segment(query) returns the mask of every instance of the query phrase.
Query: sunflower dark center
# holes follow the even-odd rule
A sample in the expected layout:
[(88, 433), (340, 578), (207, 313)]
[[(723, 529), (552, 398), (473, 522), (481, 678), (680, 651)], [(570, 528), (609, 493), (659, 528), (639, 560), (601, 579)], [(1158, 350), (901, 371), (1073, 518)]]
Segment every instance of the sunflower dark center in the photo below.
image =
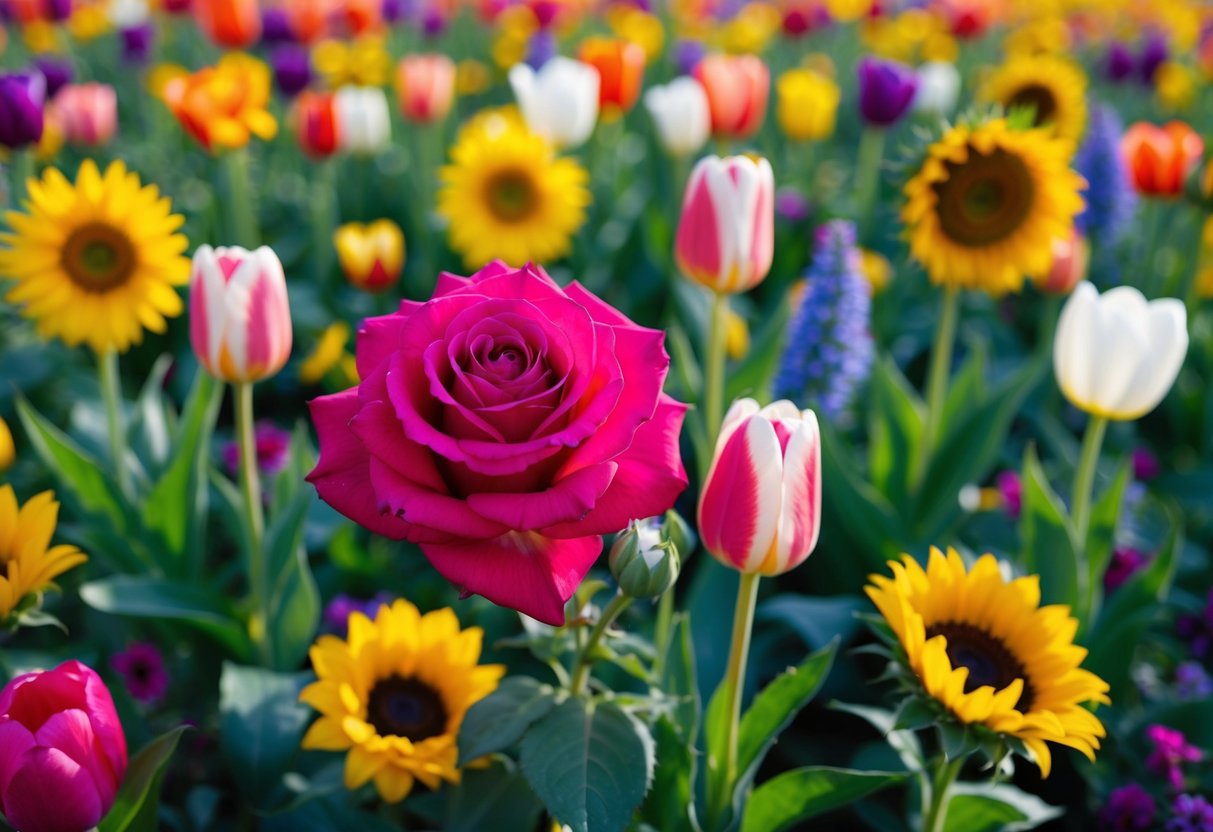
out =
[(132, 276), (136, 263), (135, 250), (129, 238), (117, 228), (103, 223), (89, 223), (72, 232), (63, 248), (61, 265), (73, 283), (88, 292), (105, 293), (121, 286)]
[(506, 170), (498, 173), (489, 179), (486, 190), (487, 202), (490, 210), (496, 218), (504, 222), (515, 222), (526, 218), (534, 212), (538, 199), (534, 182), (531, 177), (520, 171)]
[(415, 742), (443, 734), (446, 730), (447, 720), (446, 708), (438, 692), (421, 680), (411, 677), (391, 676), (377, 682), (371, 691), (367, 703), (368, 721), (381, 736), (403, 736)]
[(1031, 707), (1034, 696), (1024, 665), (1006, 645), (1003, 641), (981, 628), (963, 622), (947, 621), (929, 626), (926, 631), (927, 640), (941, 634), (947, 639), (946, 651), (953, 668), (964, 667), (970, 671), (964, 689), (967, 694), (987, 685), (998, 691), (1004, 689), (1016, 679), (1022, 679), (1024, 683), (1023, 691), (1016, 705), (1017, 710), (1026, 713)]
[(970, 146), (968, 159), (962, 163), (945, 162), (948, 177), (934, 186), (938, 202), (939, 223), (946, 236), (959, 245), (975, 247), (990, 245), (1004, 241), (1020, 228), (1029, 215), (1035, 198), (1035, 186), (1031, 173), (1021, 158), (1001, 149), (985, 156)]
[(1043, 85), (1032, 84), (1023, 87), (1015, 92), (1007, 102), (1007, 109), (1012, 110), (1018, 108), (1032, 108), (1034, 112), (1033, 125), (1039, 126), (1053, 120), (1057, 110), (1057, 101), (1052, 91)]

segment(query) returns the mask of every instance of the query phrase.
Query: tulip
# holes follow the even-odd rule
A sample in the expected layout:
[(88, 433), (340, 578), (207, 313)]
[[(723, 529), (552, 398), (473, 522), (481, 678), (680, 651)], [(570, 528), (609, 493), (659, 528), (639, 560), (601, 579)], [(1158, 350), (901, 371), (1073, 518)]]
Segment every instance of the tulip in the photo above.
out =
[(252, 252), (236, 247), (214, 249), (204, 244), (194, 254), (190, 286), (190, 333), (192, 347), (199, 361), (212, 376), (233, 384), (259, 381), (277, 373), (289, 359), (292, 343), (291, 317), (282, 265), (272, 250), (264, 246)]
[(645, 49), (636, 43), (618, 38), (590, 37), (581, 44), (580, 55), (581, 61), (595, 68), (600, 76), (599, 97), (599, 106), (602, 111), (616, 117), (631, 110), (640, 95), (646, 60)]
[(297, 95), (309, 86), (313, 79), (313, 72), (310, 54), (306, 48), (295, 44), (283, 44), (272, 51), (270, 58), (276, 86), (284, 96), (293, 97)]
[(135, 65), (141, 65), (147, 62), (151, 55), (152, 47), (155, 35), (155, 31), (150, 21), (137, 25), (121, 29), (119, 33), (122, 43), (122, 57), (124, 62)]
[(859, 82), (859, 107), (862, 118), (869, 126), (888, 127), (900, 120), (907, 112), (916, 94), (919, 79), (913, 69), (895, 61), (866, 57), (859, 62), (857, 71)]
[(1100, 295), (1092, 284), (1084, 281), (1078, 285), (1061, 312), (1054, 344), (1054, 369), (1060, 388), (1071, 403), (1093, 415), (1112, 420), (1134, 420), (1153, 410), (1171, 388), (1183, 363), (1188, 346), (1186, 311), (1182, 301), (1170, 298), (1149, 301), (1134, 287), (1120, 286)]
[(704, 547), (723, 564), (746, 574), (779, 575), (802, 563), (812, 552), (819, 536), (821, 504), (821, 475), (820, 434), (816, 416), (812, 410), (799, 411), (790, 401), (780, 400), (762, 409), (754, 399), (738, 399), (725, 416), (705, 483), (697, 517)]
[(334, 94), (325, 92), (304, 91), (295, 99), (293, 120), (299, 144), (305, 153), (313, 158), (325, 158), (335, 153), (342, 144), (341, 139), (340, 125), (337, 118)]
[(751, 289), (765, 278), (772, 264), (774, 248), (774, 188), (773, 173), (768, 160), (739, 156), (724, 158), (709, 156), (701, 160), (692, 171), (686, 190), (676, 240), (676, 257), (684, 274), (718, 293), (738, 293)]
[(67, 142), (76, 145), (92, 147), (103, 145), (109, 142), (117, 132), (117, 94), (112, 86), (96, 83), (69, 85), (61, 90), (52, 103), (57, 121)]
[(45, 78), (45, 100), (53, 99), (63, 87), (72, 82), (74, 75), (74, 69), (71, 63), (65, 60), (42, 54), (34, 59), (34, 65)]
[(374, 154), (386, 146), (390, 139), (390, 116), (388, 104), (384, 91), (377, 87), (363, 87), (347, 86), (337, 91), (334, 102), (336, 117), (342, 138), (340, 147), (345, 151), (362, 154)]
[(1134, 123), (1125, 133), (1121, 141), (1121, 152), (1135, 190), (1140, 194), (1168, 198), (1176, 197), (1182, 192), (1185, 179), (1201, 158), (1204, 148), (1202, 138), (1183, 122), (1173, 121), (1161, 127), (1145, 122)]
[(15, 461), (16, 455), (15, 445), (12, 433), (7, 422), (0, 416), (0, 473), (2, 473), (10, 468)]
[(456, 66), (450, 58), (442, 53), (408, 55), (399, 62), (396, 75), (398, 100), (401, 112), (409, 120), (425, 124), (441, 121), (450, 113), (455, 91)]
[(191, 4), (197, 26), (217, 45), (230, 48), (243, 48), (252, 45), (260, 38), (262, 30), (262, 18), (257, 0), (200, 0)]
[(403, 268), (405, 252), (405, 241), (403, 233), (396, 223), (388, 219), (381, 219), (369, 224), (348, 223), (334, 231), (333, 240), (341, 267), (349, 282), (357, 288), (373, 292), (384, 290), (394, 284), (399, 277)]
[(124, 29), (142, 25), (148, 22), (150, 15), (148, 0), (111, 0), (108, 11), (110, 21), (116, 29)]
[(828, 138), (834, 131), (840, 94), (837, 84), (827, 76), (810, 69), (798, 68), (785, 72), (777, 81), (777, 118), (785, 134), (793, 141), (813, 141)]
[(67, 661), (51, 671), (37, 671), (17, 676), (0, 691), (0, 809), (12, 826), (24, 832), (55, 832), (95, 828), (112, 806), (127, 768), (127, 746), (110, 692), (92, 669), (77, 661)]
[(674, 157), (686, 157), (698, 152), (708, 140), (711, 128), (709, 102), (703, 86), (692, 77), (683, 76), (664, 86), (654, 86), (645, 93), (645, 105), (656, 125), (658, 138), (665, 151)]
[(1052, 245), (1052, 261), (1048, 273), (1032, 278), (1039, 291), (1049, 294), (1067, 294), (1073, 290), (1076, 285), (1086, 277), (1090, 254), (1090, 247), (1087, 241), (1075, 228), (1068, 236), (1055, 239)]
[(717, 54), (705, 57), (695, 68), (694, 75), (702, 84), (707, 94), (710, 109), (712, 134), (722, 137), (744, 139), (756, 134), (765, 117), (769, 95), (770, 79), (768, 67), (761, 59), (753, 55), (730, 56)]
[(16, 150), (36, 143), (41, 139), (45, 123), (43, 109), (46, 98), (46, 79), (39, 71), (22, 73), (0, 74), (0, 146)]
[(913, 110), (935, 116), (949, 116), (955, 108), (960, 91), (961, 81), (959, 73), (954, 64), (938, 61), (925, 63), (917, 71), (917, 91), (913, 103)]
[(591, 134), (597, 121), (600, 80), (598, 73), (593, 67), (575, 60), (559, 56), (551, 59), (538, 72), (525, 64), (517, 64), (510, 70), (509, 80), (527, 125), (535, 133), (547, 139), (559, 148), (570, 148), (582, 144)]

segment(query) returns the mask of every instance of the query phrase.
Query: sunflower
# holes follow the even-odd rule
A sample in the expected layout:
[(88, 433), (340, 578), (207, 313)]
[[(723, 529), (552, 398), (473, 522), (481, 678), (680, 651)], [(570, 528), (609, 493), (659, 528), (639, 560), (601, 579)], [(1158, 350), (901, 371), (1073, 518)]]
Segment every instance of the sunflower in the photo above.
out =
[(986, 81), (981, 90), (981, 98), (987, 102), (1000, 104), (1009, 112), (1019, 108), (1032, 108), (1033, 126), (1046, 127), (1056, 136), (1064, 140), (1072, 153), (1082, 136), (1086, 119), (1086, 76), (1080, 68), (1064, 58), (1052, 55), (1022, 55), (1011, 58), (994, 72)]
[(143, 328), (160, 333), (166, 329), (166, 319), (181, 314), (184, 304), (174, 288), (188, 282), (190, 261), (182, 256), (188, 245), (186, 237), (176, 232), (185, 219), (171, 212), (171, 202), (153, 186), (142, 186), (139, 177), (117, 160), (102, 174), (93, 160), (83, 162), (74, 185), (57, 169), (49, 168), (40, 180), (30, 179), (26, 213), (11, 211), (4, 216), (11, 231), (0, 235), (0, 274), (17, 282), (7, 295), (8, 302), (23, 305), (22, 313), (35, 321), (41, 337), (58, 337), (73, 346), (86, 342), (99, 353), (112, 349), (122, 352), (141, 341)]
[(449, 220), (451, 248), (462, 254), (469, 269), (499, 258), (516, 267), (529, 261), (544, 262), (563, 256), (570, 249), (570, 237), (583, 224), (591, 197), (586, 185), (589, 175), (575, 160), (557, 157), (547, 141), (529, 131), (515, 113), (494, 111), (477, 116), (462, 130), (451, 152), (452, 163), (441, 170), (443, 185), (438, 195), (438, 212)]
[(49, 546), (56, 526), (59, 505), (51, 491), (40, 493), (20, 507), (11, 485), (0, 486), (0, 627), (4, 626), (11, 615), (29, 595), (54, 587), (53, 579), (87, 560), (86, 555), (73, 545)]
[(933, 548), (925, 571), (910, 555), (890, 563), (894, 578), (874, 574), (866, 590), (897, 637), (907, 663), (923, 689), (963, 724), (985, 727), (999, 735), (1017, 740), (1030, 751), (1045, 778), (1051, 770), (1050, 742), (1075, 748), (1092, 760), (1106, 730), (1085, 704), (1092, 701), (1109, 705), (1107, 683), (1079, 666), (1088, 652), (1072, 642), (1078, 625), (1066, 606), (1040, 606), (1039, 576), (1020, 577), (1007, 583), (994, 556), (983, 555), (969, 572), (954, 549), (946, 555)]
[(1021, 289), (1025, 275), (1043, 274), (1050, 268), (1053, 240), (1070, 234), (1074, 216), (1084, 207), (1080, 192), (1087, 183), (1068, 166), (1069, 153), (1063, 142), (1038, 129), (1013, 130), (1005, 119), (997, 118), (975, 126), (962, 124), (949, 128), (940, 140), (930, 146), (923, 163), (906, 186), (902, 219), (906, 223), (912, 256), (925, 265), (933, 283), (956, 287), (982, 289), (994, 295)]
[(307, 749), (349, 751), (345, 763), (345, 786), (356, 790), (373, 779), (379, 793), (387, 802), (400, 802), (411, 790), (416, 779), (433, 790), (443, 782), (459, 782), (456, 737), (468, 707), (494, 690), (506, 669), (501, 665), (478, 665), (483, 633), (478, 627), (460, 631), (458, 619), (449, 607), (422, 615), (412, 603), (398, 599), (392, 606), (382, 605), (373, 622), (359, 611), (350, 615), (347, 640), (323, 635), (309, 652), (319, 680), (304, 688), (299, 699), (323, 713), (306, 734), (301, 745)]

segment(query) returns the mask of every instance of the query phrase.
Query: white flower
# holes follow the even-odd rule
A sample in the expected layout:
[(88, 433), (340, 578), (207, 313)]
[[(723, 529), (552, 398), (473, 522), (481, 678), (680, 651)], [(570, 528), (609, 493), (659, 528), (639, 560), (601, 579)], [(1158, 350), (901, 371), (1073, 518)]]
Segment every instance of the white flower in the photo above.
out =
[(389, 107), (386, 95), (381, 88), (346, 86), (337, 91), (334, 102), (335, 112), (341, 138), (341, 149), (352, 153), (373, 154), (382, 149), (390, 141), (390, 120)]
[(548, 60), (538, 72), (525, 64), (517, 64), (510, 70), (509, 80), (526, 123), (533, 132), (547, 139), (559, 148), (570, 148), (582, 144), (593, 131), (598, 117), (600, 80), (597, 70), (591, 66), (575, 60), (559, 56)]
[(1091, 283), (1084, 281), (1076, 288), (1060, 314), (1054, 345), (1054, 369), (1060, 388), (1071, 403), (1092, 414), (1115, 420), (1134, 420), (1153, 410), (1170, 390), (1183, 363), (1189, 343), (1185, 305), (1172, 297), (1149, 301), (1134, 287), (1120, 286), (1100, 295)]
[(666, 85), (653, 87), (645, 93), (644, 102), (657, 128), (658, 136), (663, 148), (673, 156), (681, 157), (693, 154), (702, 148), (709, 138), (711, 126), (709, 103), (705, 89), (699, 81), (692, 77), (683, 76)]
[(961, 79), (958, 71), (953, 64), (946, 62), (927, 62), (917, 69), (918, 87), (913, 107), (916, 111), (941, 116), (950, 115), (955, 108), (960, 91)]
[(150, 12), (148, 0), (111, 0), (109, 8), (109, 17), (114, 27), (120, 30), (127, 29), (144, 24), (150, 18)]

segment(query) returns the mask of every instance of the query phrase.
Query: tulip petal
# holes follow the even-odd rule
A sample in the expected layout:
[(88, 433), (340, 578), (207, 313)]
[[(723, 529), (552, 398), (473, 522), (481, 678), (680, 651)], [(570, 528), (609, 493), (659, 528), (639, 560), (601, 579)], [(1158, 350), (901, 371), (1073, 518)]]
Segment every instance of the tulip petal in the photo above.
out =
[(101, 800), (89, 771), (57, 748), (37, 747), (26, 753), (22, 766), (11, 779), (4, 801), (5, 813), (9, 822), (17, 829), (37, 830), (41, 832), (79, 832), (96, 826), (108, 808)]
[(7, 792), (9, 784), (14, 774), (24, 763), (24, 754), (35, 746), (34, 735), (23, 725), (15, 720), (0, 717), (0, 812), (4, 811), (3, 802), (3, 795)]
[(762, 563), (776, 534), (781, 500), (782, 456), (774, 426), (759, 414), (744, 421), (726, 441), (718, 445), (717, 456), (705, 486), (699, 509), (699, 524), (704, 546), (713, 554), (733, 567), (743, 571), (753, 571)]

